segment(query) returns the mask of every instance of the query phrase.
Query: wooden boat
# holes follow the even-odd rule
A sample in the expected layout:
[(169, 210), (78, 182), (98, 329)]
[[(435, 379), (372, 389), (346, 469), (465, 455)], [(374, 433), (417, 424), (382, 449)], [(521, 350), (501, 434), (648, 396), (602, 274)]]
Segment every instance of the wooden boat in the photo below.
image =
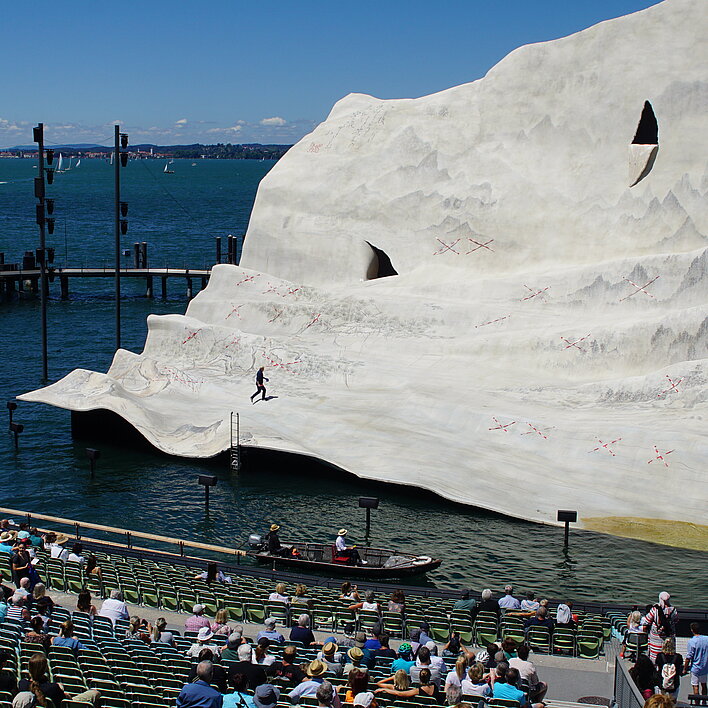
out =
[(424, 555), (418, 556), (413, 554), (385, 549), (360, 546), (356, 547), (361, 559), (366, 564), (358, 565), (337, 560), (334, 544), (283, 542), (283, 548), (296, 548), (298, 555), (278, 556), (269, 554), (264, 544), (259, 548), (254, 548), (246, 553), (262, 564), (270, 565), (274, 568), (287, 568), (296, 572), (309, 571), (322, 574), (363, 578), (393, 578), (423, 574), (440, 566), (442, 561)]

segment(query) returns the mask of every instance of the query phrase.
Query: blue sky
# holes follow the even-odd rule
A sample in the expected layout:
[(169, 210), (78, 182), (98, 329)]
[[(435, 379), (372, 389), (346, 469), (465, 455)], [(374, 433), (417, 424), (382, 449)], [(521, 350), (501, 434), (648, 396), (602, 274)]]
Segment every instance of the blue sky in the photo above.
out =
[(101, 0), (40, 1), (4, 3), (0, 52), (0, 147), (31, 142), (31, 125), (44, 121), (48, 142), (110, 142), (113, 122), (120, 121), (133, 143), (295, 142), (324, 119), (335, 101), (351, 92), (363, 92), (382, 98), (418, 97), (479, 78), (517, 46), (568, 35), (602, 21), (652, 6), (656, 0), (551, 0), (491, 2), (479, 0), (358, 0), (245, 2), (229, 0), (167, 2), (163, 0), (128, 0), (111, 4)]

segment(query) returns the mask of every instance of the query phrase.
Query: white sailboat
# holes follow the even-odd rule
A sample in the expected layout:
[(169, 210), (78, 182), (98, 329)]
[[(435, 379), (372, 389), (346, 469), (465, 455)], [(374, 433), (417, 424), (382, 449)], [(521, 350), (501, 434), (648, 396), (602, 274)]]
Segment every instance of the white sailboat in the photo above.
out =
[(56, 173), (61, 173), (64, 171), (63, 168), (63, 156), (60, 152), (59, 154), (58, 161), (56, 171)]
[(78, 168), (81, 162), (81, 161), (80, 157), (75, 165), (75, 168)]
[(172, 160), (167, 160), (163, 172), (163, 173), (168, 174), (174, 174), (174, 170), (170, 170), (170, 166), (174, 161)]

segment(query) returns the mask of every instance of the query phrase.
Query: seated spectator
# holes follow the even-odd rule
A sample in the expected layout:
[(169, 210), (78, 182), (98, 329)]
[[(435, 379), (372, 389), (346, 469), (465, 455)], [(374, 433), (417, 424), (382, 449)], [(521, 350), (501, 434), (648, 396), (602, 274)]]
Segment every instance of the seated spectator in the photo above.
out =
[(428, 622), (422, 621), (419, 626), (420, 632), (419, 638), (418, 640), (421, 645), (426, 645), (429, 641), (434, 641), (430, 633), (430, 626)]
[(338, 647), (334, 642), (328, 641), (323, 646), (322, 650), (317, 655), (317, 659), (327, 667), (327, 671), (337, 677), (343, 677), (343, 655), (338, 651)]
[(227, 636), (231, 634), (231, 629), (228, 624), (228, 611), (224, 608), (220, 608), (216, 613), (214, 621), (210, 623), (210, 628), (215, 635), (220, 636)]
[(440, 674), (442, 680), (448, 672), (448, 668), (447, 665), (442, 658), (438, 656), (438, 648), (434, 641), (432, 640), (426, 643), (425, 648), (429, 651), (430, 657), (430, 663), (432, 668), (436, 668)]
[(280, 690), (276, 687), (269, 684), (265, 684), (258, 687), (255, 691), (253, 701), (256, 708), (275, 708), (276, 705), (280, 697)]
[(240, 630), (236, 629), (228, 636), (226, 645), (222, 649), (220, 655), (222, 660), (235, 661), (239, 661), (238, 653), (238, 649), (242, 644), (246, 643)]
[(36, 607), (40, 600), (44, 600), (48, 606), (50, 615), (54, 606), (54, 602), (46, 593), (46, 587), (42, 582), (35, 584), (32, 595), (33, 597), (33, 607)]
[(208, 618), (204, 616), (205, 607), (201, 604), (198, 603), (193, 606), (192, 615), (186, 619), (184, 625), (185, 631), (192, 632), (199, 632), (200, 629), (210, 627), (210, 622)]
[(687, 644), (687, 652), (684, 664), (684, 673), (690, 671), (691, 683), (693, 694), (699, 694), (699, 689), (703, 696), (708, 695), (708, 636), (701, 634), (698, 622), (691, 622), (690, 627), (692, 635)]
[(418, 684), (422, 683), (420, 672), (424, 669), (429, 670), (431, 676), (430, 681), (439, 688), (441, 684), (441, 673), (437, 667), (432, 666), (430, 650), (427, 646), (421, 646), (419, 650), (415, 666), (411, 667), (410, 672), (411, 681)]
[(681, 675), (683, 671), (684, 660), (682, 656), (676, 652), (675, 641), (673, 637), (669, 637), (664, 640), (662, 647), (662, 651), (657, 655), (656, 662), (658, 685), (661, 693), (670, 696), (675, 702), (678, 696)]
[(285, 594), (287, 589), (285, 583), (278, 583), (275, 588), (275, 591), (269, 595), (268, 600), (270, 602), (280, 602), (289, 605), (290, 603), (290, 597)]
[(25, 596), (13, 594), (7, 604), (6, 617), (8, 620), (23, 621), (29, 621), (31, 617), (29, 610), (25, 606)]
[(391, 649), (389, 645), (390, 639), (388, 634), (381, 634), (378, 639), (380, 644), (379, 648), (370, 653), (370, 662), (373, 664), (378, 657), (395, 659), (398, 656), (395, 650)]
[(59, 635), (54, 637), (52, 641), (52, 645), (68, 647), (77, 657), (79, 651), (85, 649), (85, 646), (78, 640), (74, 636), (74, 624), (69, 620), (60, 625)]
[(46, 706), (46, 698), (51, 700), (55, 708), (59, 708), (65, 699), (87, 703), (95, 704), (100, 696), (99, 691), (91, 689), (72, 696), (66, 693), (60, 683), (50, 682), (48, 664), (46, 656), (40, 652), (30, 656), (28, 668), (29, 679), (21, 679), (18, 684), (18, 691), (31, 691), (35, 696), (39, 705)]
[(458, 610), (470, 612), (473, 610), (476, 604), (476, 600), (472, 598), (469, 590), (463, 590), (460, 597), (453, 605), (453, 610)]
[(352, 586), (351, 582), (345, 581), (341, 586), (339, 599), (343, 601), (352, 601), (357, 603), (361, 601), (356, 585)]
[(196, 580), (204, 580), (208, 585), (215, 582), (227, 584), (231, 584), (232, 580), (230, 576), (226, 576), (218, 567), (218, 564), (214, 562), (207, 563), (207, 570), (193, 577)]
[(520, 606), (520, 610), (525, 613), (529, 613), (533, 616), (540, 606), (538, 599), (536, 599), (533, 591), (527, 591), (526, 594), (525, 599), (521, 601)]
[(643, 697), (647, 699), (654, 694), (654, 687), (656, 682), (655, 667), (650, 658), (644, 654), (639, 654), (634, 665), (629, 669), (629, 673)]
[(83, 544), (78, 542), (73, 544), (71, 553), (67, 556), (67, 561), (83, 564), (86, 562), (84, 556), (82, 555), (83, 551)]
[(38, 548), (43, 548), (44, 541), (40, 533), (36, 527), (29, 528), (30, 538), (30, 542), (33, 547)]
[(161, 617), (156, 620), (152, 633), (152, 642), (157, 642), (167, 644), (174, 647), (175, 645), (173, 633), (167, 630), (167, 623), (165, 619)]
[(213, 675), (213, 663), (208, 661), (204, 661), (197, 664), (196, 671), (197, 680), (186, 684), (183, 688), (176, 700), (176, 708), (222, 708), (223, 702), (223, 698), (221, 694), (211, 686)]
[(320, 685), (315, 694), (318, 704), (318, 708), (332, 708), (336, 700), (337, 705), (341, 705), (333, 685), (328, 681), (324, 681)]
[(0, 649), (0, 693), (10, 694), (11, 696), (15, 696), (17, 692), (17, 680), (14, 673), (11, 671), (6, 669), (7, 664), (12, 657), (12, 653), (6, 649)]
[(117, 619), (123, 619), (128, 620), (130, 616), (126, 604), (123, 600), (123, 596), (120, 591), (115, 589), (111, 591), (109, 598), (103, 601), (99, 616), (110, 618), (114, 626)]
[(247, 693), (248, 689), (248, 678), (242, 673), (232, 673), (229, 678), (229, 682), (234, 692), (223, 696), (223, 708), (255, 708), (252, 696)]
[(194, 658), (198, 657), (202, 649), (207, 648), (211, 650), (215, 656), (219, 654), (220, 647), (212, 642), (213, 634), (209, 627), (202, 627), (197, 634), (196, 640), (186, 652), (185, 656)]
[(632, 611), (628, 617), (627, 623), (628, 625), (623, 638), (621, 651), (620, 652), (620, 658), (624, 658), (627, 642), (627, 635), (632, 634), (644, 634), (644, 630), (641, 626), (641, 614), (638, 610)]
[(484, 680), (485, 668), (481, 662), (474, 662), (469, 669), (466, 677), (460, 682), (461, 690), (463, 695), (478, 696), (488, 698), (492, 696), (492, 690), (489, 684)]
[[(528, 706), (528, 701), (526, 695), (517, 686), (519, 679), (519, 671), (510, 667), (505, 671), (504, 675), (500, 676), (495, 680), (492, 691), (493, 697), (508, 700), (515, 700), (519, 702), (521, 706)], [(541, 708), (544, 704), (536, 704)]]
[(576, 629), (576, 624), (573, 618), (570, 604), (562, 603), (558, 605), (556, 612), (556, 619), (555, 626), (568, 629)]
[(88, 614), (93, 617), (97, 614), (97, 610), (95, 606), (92, 602), (92, 599), (90, 591), (84, 588), (79, 593), (77, 599), (77, 610)]
[(421, 631), (419, 628), (409, 629), (409, 639), (412, 650), (412, 654), (413, 658), (416, 658), (419, 649), (421, 645), (420, 639)]
[(271, 617), (265, 619), (264, 623), (265, 625), (265, 629), (259, 632), (256, 637), (256, 641), (265, 638), (272, 642), (278, 643), (282, 643), (285, 641), (283, 635), (275, 629), (276, 625), (276, 619)]
[(467, 674), (468, 662), (468, 658), (464, 655), (459, 655), (456, 662), (454, 669), (448, 672), (445, 682), (445, 691), (447, 691), (448, 686), (453, 685), (460, 686)]
[(497, 621), (499, 620), (501, 612), (498, 602), (493, 599), (492, 591), (487, 588), (482, 591), (481, 599), (480, 603), (476, 605), (472, 611), (472, 619), (474, 620), (480, 612), (489, 612), (495, 614)]
[(288, 695), (290, 699), (293, 703), (298, 703), (301, 697), (306, 696), (314, 696), (324, 680), (323, 676), (328, 671), (328, 666), (322, 661), (316, 659), (308, 664), (306, 671), (308, 677), (295, 687)]
[(498, 600), (498, 606), (504, 610), (518, 610), (521, 608), (521, 604), (519, 600), (513, 596), (513, 585), (505, 585), (505, 595)]
[(249, 690), (253, 691), (260, 685), (266, 683), (267, 678), (264, 668), (257, 664), (252, 663), (252, 649), (248, 644), (244, 643), (237, 647), (238, 661), (231, 666), (231, 673), (242, 673), (247, 677)]
[(363, 650), (357, 647), (353, 647), (348, 650), (347, 655), (349, 660), (345, 665), (343, 671), (343, 676), (349, 676), (352, 671), (356, 670), (361, 672), (368, 673), (368, 667), (362, 664), (364, 656)]
[(252, 661), (254, 664), (258, 664), (264, 666), (270, 666), (274, 663), (276, 659), (273, 655), (268, 653), (268, 648), (270, 645), (270, 640), (264, 637), (259, 639), (253, 652)]
[(404, 642), (399, 646), (398, 653), (398, 657), (392, 662), (391, 667), (392, 672), (396, 673), (397, 671), (402, 670), (409, 674), (412, 667), (415, 666), (415, 661), (412, 657), (412, 649), (411, 644)]
[(140, 618), (136, 615), (134, 615), (129, 618), (129, 626), (125, 635), (127, 639), (135, 639), (149, 644), (151, 640), (152, 628), (148, 621)]
[(381, 608), (379, 604), (375, 599), (375, 594), (371, 591), (367, 591), (365, 595), (365, 600), (350, 605), (348, 609), (353, 610), (363, 610), (376, 612), (380, 614)]
[(384, 632), (380, 621), (373, 624), (371, 628), (371, 634), (366, 640), (363, 647), (359, 647), (364, 651), (365, 660), (368, 661), (372, 653), (380, 649), (381, 648), (380, 635)]
[(378, 708), (378, 704), (373, 693), (368, 691), (366, 692), (362, 692), (358, 694), (354, 697), (353, 704), (354, 708)]
[(95, 555), (91, 554), (88, 559), (85, 566), (84, 571), (85, 576), (94, 576), (101, 580), (102, 576), (102, 572)]
[(388, 612), (394, 612), (405, 613), (405, 595), (401, 589), (397, 589), (393, 591), (393, 592), (388, 603)]
[(30, 643), (39, 644), (47, 651), (51, 642), (49, 635), (45, 632), (43, 620), (40, 616), (35, 616), (30, 621), (30, 625), (24, 636), (24, 641)]
[(439, 684), (434, 681), (433, 674), (431, 668), (425, 667), (420, 670), (419, 675), (419, 695), (424, 696), (428, 696), (434, 699), (436, 703), (440, 703), (440, 689)]
[(294, 646), (286, 646), (283, 652), (283, 657), (281, 662), (274, 665), (276, 670), (276, 675), (285, 679), (289, 682), (290, 686), (293, 687), (301, 682), (305, 678), (305, 674), (297, 663), (297, 648)]
[(450, 707), (457, 708), (471, 708), (468, 704), (462, 702), (462, 692), (460, 686), (455, 685), (453, 684), (448, 687), (445, 692), (445, 704)]
[(495, 657), (497, 661), (508, 661), (512, 658), (517, 656), (517, 642), (513, 639), (508, 637), (502, 641), (501, 650)]
[(419, 688), (411, 686), (408, 673), (403, 669), (399, 669), (393, 675), (376, 682), (378, 688), (373, 692), (376, 694), (384, 694), (400, 698), (411, 698), (419, 694)]
[(474, 652), (461, 643), (459, 632), (452, 632), (448, 641), (443, 647), (442, 656), (456, 658), (461, 654), (463, 654), (470, 661), (474, 660), (475, 656)]
[[(23, 596), (21, 597), (28, 598), (31, 594), (29, 588), (30, 582), (28, 577), (22, 577), (19, 581), (19, 583), (13, 595)], [(27, 605), (27, 599), (26, 602)]]
[(204, 662), (208, 662), (213, 663), (212, 680), (212, 684), (216, 685), (221, 693), (225, 693), (228, 689), (227, 682), (227, 677), (225, 668), (214, 662), (214, 655), (210, 648), (204, 647), (198, 655), (196, 664), (192, 663), (188, 676), (187, 681), (194, 681), (197, 677), (196, 669), (199, 663)]
[(355, 668), (348, 672), (344, 672), (347, 677), (347, 689), (344, 700), (345, 703), (353, 703), (354, 698), (357, 694), (368, 691), (368, 672)]
[(644, 702), (643, 708), (675, 708), (675, 703), (669, 696), (662, 694), (654, 694)]
[(0, 535), (0, 554), (6, 554), (8, 557), (12, 554), (16, 537), (16, 532), (7, 530), (4, 530)]
[(35, 615), (42, 618), (45, 632), (49, 630), (51, 623), (51, 617), (50, 602), (53, 608), (53, 603), (47, 595), (37, 600), (34, 611), (38, 614)]
[(316, 644), (315, 636), (309, 627), (310, 621), (309, 615), (305, 614), (301, 614), (298, 619), (297, 625), (291, 628), (289, 640), (300, 642), (306, 646), (312, 646)]
[(528, 645), (522, 643), (517, 650), (517, 656), (509, 659), (509, 667), (516, 669), (519, 673), (521, 678), (525, 680), (529, 686), (529, 700), (534, 703), (543, 701), (548, 689), (548, 685), (544, 682), (539, 680), (535, 665), (528, 660), (530, 649)]
[(295, 590), (294, 596), (293, 596), (291, 601), (291, 605), (295, 605), (304, 606), (310, 609), (314, 604), (314, 599), (307, 597), (307, 587), (302, 584), (297, 584)]
[(535, 616), (527, 620), (524, 625), (526, 631), (527, 630), (532, 627), (546, 627), (551, 633), (554, 627), (554, 620), (548, 616), (548, 612), (546, 607), (541, 606), (537, 611)]

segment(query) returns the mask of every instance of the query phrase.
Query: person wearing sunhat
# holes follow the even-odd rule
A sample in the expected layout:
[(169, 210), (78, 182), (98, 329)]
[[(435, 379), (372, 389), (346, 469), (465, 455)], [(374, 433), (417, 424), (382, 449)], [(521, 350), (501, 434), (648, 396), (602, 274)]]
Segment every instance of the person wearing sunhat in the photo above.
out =
[(16, 532), (9, 530), (4, 530), (0, 535), (0, 553), (4, 553), (10, 555), (12, 552), (15, 544)]
[(266, 534), (265, 538), (267, 545), (268, 551), (271, 555), (282, 556), (286, 556), (290, 554), (290, 549), (282, 546), (278, 534), (280, 527), (277, 523), (271, 524), (269, 532)]
[(59, 533), (61, 534), (52, 534), (51, 540), (48, 539), (51, 558), (64, 561), (68, 560), (69, 552), (64, 546), (68, 541), (70, 539), (65, 534)]
[(324, 676), (328, 670), (327, 664), (317, 658), (306, 667), (307, 679), (298, 684), (287, 696), (295, 703), (298, 703), (300, 698), (304, 696), (315, 696), (318, 688), (324, 681)]
[(195, 658), (199, 657), (201, 651), (205, 648), (211, 649), (214, 655), (218, 655), (220, 649), (214, 643), (210, 641), (213, 638), (214, 634), (209, 627), (203, 627), (198, 631), (196, 639), (192, 646), (187, 650), (186, 655), (189, 658)]
[(264, 684), (257, 687), (255, 690), (253, 698), (253, 702), (256, 708), (274, 708), (278, 701), (280, 696), (280, 690), (275, 686), (268, 684)]
[(340, 528), (335, 543), (337, 554), (340, 556), (348, 557), (351, 563), (357, 565), (362, 565), (368, 562), (361, 560), (359, 553), (355, 546), (348, 546), (346, 538), (348, 532), (346, 528)]
[(368, 673), (368, 667), (362, 663), (364, 658), (364, 651), (358, 647), (352, 647), (347, 651), (348, 662), (344, 667), (344, 676), (348, 676), (352, 670), (356, 669), (356, 670)]
[(326, 664), (328, 672), (337, 677), (341, 677), (343, 673), (342, 655), (338, 650), (337, 644), (333, 641), (326, 641), (323, 646), (321, 651), (318, 652), (317, 659)]

